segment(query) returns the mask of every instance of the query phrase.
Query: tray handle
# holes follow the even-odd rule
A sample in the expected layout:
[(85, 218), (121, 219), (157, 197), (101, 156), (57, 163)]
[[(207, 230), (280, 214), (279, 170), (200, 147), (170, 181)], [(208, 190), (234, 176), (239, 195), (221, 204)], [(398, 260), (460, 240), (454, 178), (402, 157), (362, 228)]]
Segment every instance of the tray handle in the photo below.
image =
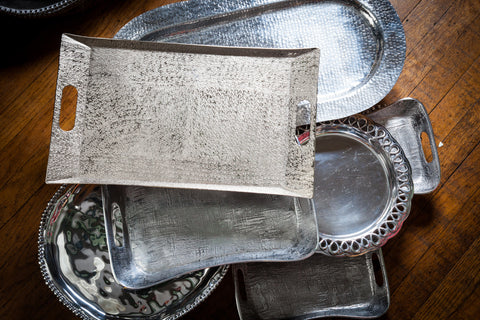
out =
[[(101, 185), (103, 208), (105, 222), (106, 240), (110, 257), (110, 261), (130, 261), (131, 255), (131, 249), (128, 244), (130, 243), (128, 230), (125, 217), (125, 202), (124, 195), (120, 186)], [(132, 273), (131, 267), (128, 263), (116, 265), (112, 263), (112, 270), (116, 281), (121, 284), (124, 285), (119, 278), (125, 278), (125, 274)]]
[[(88, 71), (90, 60), (91, 48), (66, 34), (63, 33), (60, 54), (55, 99), (55, 104), (53, 116), (51, 136), (50, 150), (46, 175), (46, 183), (73, 183), (72, 177), (79, 171), (81, 164), (79, 158), (82, 140), (82, 133), (80, 129), (84, 120), (88, 81)], [(70, 87), (76, 90), (75, 119), (73, 127), (66, 130), (62, 129), (60, 123), (60, 116), (62, 112), (62, 99), (66, 88)], [(60, 165), (58, 163), (68, 163), (68, 166)]]
[[(418, 100), (410, 98), (404, 98), (387, 107), (367, 115), (374, 121), (384, 126), (388, 130), (401, 146), (412, 168), (412, 177), (414, 184), (414, 190), (415, 194), (423, 194), (431, 192), (440, 184), (440, 164), (432, 126), (427, 112), (424, 106)], [(427, 162), (422, 145), (422, 133), (426, 133), (428, 137), (433, 161)]]

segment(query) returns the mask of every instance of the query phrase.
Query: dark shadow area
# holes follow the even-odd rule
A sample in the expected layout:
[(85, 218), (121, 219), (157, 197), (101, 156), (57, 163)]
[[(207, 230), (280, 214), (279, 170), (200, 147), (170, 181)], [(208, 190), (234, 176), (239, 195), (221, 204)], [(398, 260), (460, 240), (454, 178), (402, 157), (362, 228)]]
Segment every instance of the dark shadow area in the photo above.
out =
[(88, 1), (89, 5), (83, 6), (66, 13), (64, 15), (51, 17), (27, 18), (0, 15), (0, 31), (2, 29), (0, 70), (6, 67), (19, 65), (30, 62), (54, 51), (58, 51), (60, 46), (61, 33), (78, 33), (83, 24), (98, 20), (101, 17), (109, 10), (115, 6), (120, 6), (122, 2), (110, 0), (105, 0), (101, 1)]
[(418, 195), (418, 194), (414, 196), (412, 203), (412, 207), (409, 218), (408, 217), (406, 223), (418, 226), (419, 227), (425, 227), (429, 225), (435, 218), (435, 209), (431, 199), (431, 196), (427, 194), (423, 195)]
[(204, 302), (201, 303), (190, 312), (181, 318), (185, 320), (193, 320), (204, 319), (208, 320), (213, 319), (227, 319), (234, 320), (239, 319), (236, 307), (234, 283), (232, 273), (231, 267), (219, 285)]

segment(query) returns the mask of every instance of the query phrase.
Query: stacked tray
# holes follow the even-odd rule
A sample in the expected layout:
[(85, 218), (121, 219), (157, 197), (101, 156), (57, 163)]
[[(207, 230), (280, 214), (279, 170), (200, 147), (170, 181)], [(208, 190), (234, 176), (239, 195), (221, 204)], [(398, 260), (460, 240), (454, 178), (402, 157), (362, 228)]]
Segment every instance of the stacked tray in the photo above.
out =
[[(290, 153), (285, 171), (291, 180), (266, 179), (257, 168), (249, 174), (256, 179), (245, 185), (245, 176), (232, 178), (233, 167), (199, 184), (192, 172), (176, 181), (167, 174), (180, 170), (174, 168), (165, 174), (153, 171), (150, 181), (147, 172), (115, 170), (115, 161), (122, 154), (108, 155), (104, 169), (96, 162), (102, 155), (98, 145), (82, 145), (86, 140), (76, 131), (66, 138), (53, 139), (49, 167), (51, 182), (62, 182), (99, 183), (103, 186), (79, 184), (61, 187), (45, 210), (40, 228), (39, 255), (43, 273), (48, 285), (65, 305), (83, 319), (174, 319), (189, 311), (214, 289), (233, 263), (237, 305), (241, 319), (308, 319), (326, 316), (378, 317), (387, 310), (389, 303), (388, 283), (380, 247), (398, 232), (409, 213), (413, 194), (431, 192), (439, 182), (439, 164), (431, 125), (424, 107), (415, 99), (403, 99), (389, 107), (362, 115), (352, 115), (369, 108), (389, 93), (401, 71), (405, 52), (405, 41), (401, 24), (389, 1), (282, 1), (276, 0), (203, 2), (191, 0), (155, 9), (134, 19), (119, 31), (116, 38), (121, 39), (242, 47), (297, 48), (320, 47), (320, 62), (312, 55), (297, 66), (306, 66), (302, 76), (291, 82), (289, 114), (279, 132), (288, 132), (293, 140), (271, 139)], [(129, 50), (141, 47), (140, 58), (147, 59), (149, 50), (178, 51), (179, 45), (154, 45), (72, 37), (81, 44), (67, 50), (74, 61), (90, 45), (96, 55), (89, 58), (100, 70), (97, 82), (87, 70), (88, 83), (79, 80), (80, 88), (95, 90), (102, 80), (109, 79), (108, 87), (117, 90), (111, 83), (118, 80), (109, 76), (118, 72), (109, 59), (120, 53), (127, 60)], [(269, 56), (257, 49), (213, 49), (225, 56)], [(91, 130), (95, 125), (95, 118), (82, 111), (75, 124)], [(85, 64), (59, 74), (57, 101), (69, 79), (63, 73), (83, 71)], [(98, 100), (108, 104), (110, 94), (103, 97), (94, 91), (80, 102), (92, 106)], [(433, 161), (426, 161), (421, 142), (422, 131), (428, 134)], [(211, 59), (210, 48), (192, 46), (189, 50)], [(208, 160), (213, 154), (206, 140), (200, 140)], [(280, 50), (281, 54), (296, 56), (295, 50)], [(63, 158), (57, 156), (72, 146), (76, 147)], [(256, 121), (254, 109), (244, 121)], [(302, 94), (309, 96), (308, 101), (297, 103)], [(102, 173), (105, 168), (111, 170), (106, 180)], [(206, 135), (212, 126), (205, 126), (201, 132)], [(88, 158), (85, 170), (78, 163)], [(102, 108), (90, 109), (102, 116)], [(144, 75), (156, 74), (146, 67)], [(296, 177), (291, 175), (294, 169), (302, 173)], [(261, 163), (262, 158), (256, 155), (255, 163)], [(179, 160), (168, 155), (172, 164)], [(297, 95), (300, 82), (305, 86)], [(58, 137), (64, 133), (51, 131)], [(309, 161), (315, 163), (307, 171)], [(270, 56), (279, 57), (273, 50)]]

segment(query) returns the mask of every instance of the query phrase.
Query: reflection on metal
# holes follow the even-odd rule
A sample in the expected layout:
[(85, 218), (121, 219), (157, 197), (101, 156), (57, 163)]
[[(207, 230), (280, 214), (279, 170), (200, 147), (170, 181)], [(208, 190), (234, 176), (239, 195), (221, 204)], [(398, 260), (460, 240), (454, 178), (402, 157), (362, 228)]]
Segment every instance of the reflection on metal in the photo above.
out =
[(43, 276), (47, 284), (61, 302), (82, 319), (175, 319), (189, 311), (206, 298), (211, 291), (216, 287), (227, 271), (228, 266), (216, 267), (198, 271), (183, 276), (171, 281), (137, 291), (129, 290), (122, 286), (114, 279), (107, 248), (100, 187), (80, 185), (68, 187), (63, 185), (50, 201), (43, 214), (39, 234), (39, 260)]

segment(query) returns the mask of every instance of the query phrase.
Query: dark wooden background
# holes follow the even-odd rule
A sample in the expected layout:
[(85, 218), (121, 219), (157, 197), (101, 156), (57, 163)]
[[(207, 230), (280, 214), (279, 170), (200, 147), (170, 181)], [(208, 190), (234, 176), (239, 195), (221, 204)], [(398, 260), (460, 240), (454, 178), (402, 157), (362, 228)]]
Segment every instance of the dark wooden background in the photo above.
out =
[[(418, 99), (424, 103), (430, 115), (437, 142), (444, 144), (439, 149), (442, 173), (441, 185), (432, 194), (414, 197), (412, 212), (399, 235), (386, 244), (384, 252), (391, 290), (391, 307), (383, 319), (479, 319), (480, 305), (480, 188), (480, 107), (480, 0), (392, 0), (404, 26), (407, 42), (407, 55), (403, 72), (393, 90), (382, 103), (387, 104), (408, 96)], [(120, 0), (94, 1), (93, 6), (83, 13), (59, 18), (31, 21), (0, 18), (1, 35), (0, 86), (0, 319), (74, 319), (74, 315), (62, 305), (44, 284), (37, 264), (37, 232), (41, 215), (47, 203), (59, 186), (44, 184), (49, 144), (61, 33), (66, 32), (90, 36), (111, 37), (127, 22), (141, 13), (165, 4), (170, 1)], [(232, 278), (230, 273), (215, 292), (202, 304), (183, 318), (187, 319), (237, 319), (234, 298)]]

